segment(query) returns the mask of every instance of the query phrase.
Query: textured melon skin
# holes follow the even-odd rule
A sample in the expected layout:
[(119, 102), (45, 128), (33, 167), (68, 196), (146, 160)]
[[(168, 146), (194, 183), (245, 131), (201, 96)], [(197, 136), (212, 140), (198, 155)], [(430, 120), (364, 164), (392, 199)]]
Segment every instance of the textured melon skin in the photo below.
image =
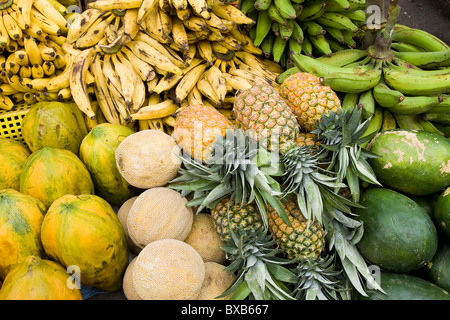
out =
[(20, 175), (27, 160), (31, 153), (27, 146), (20, 142), (12, 139), (4, 138), (0, 138), (0, 162), (2, 169), (0, 172), (0, 190), (5, 189), (13, 189), (19, 191), (20, 189)]
[(0, 300), (82, 300), (81, 290), (75, 286), (69, 287), (67, 284), (71, 282), (70, 276), (62, 266), (53, 261), (42, 259), (36, 256), (30, 256), (10, 271), (3, 284), (0, 290)]
[(364, 234), (357, 245), (362, 255), (372, 263), (387, 271), (394, 272), (407, 272), (419, 269), (431, 261), (437, 249), (438, 242), (436, 229), (432, 220), (420, 206), (404, 195), (389, 189), (376, 187), (367, 190), (362, 194), (360, 204), (365, 208), (355, 208), (354, 212), (358, 215), (358, 219), (364, 223)]
[(435, 204), (434, 209), (434, 217), (439, 228), (450, 238), (450, 186), (444, 192), (440, 194)]
[(32, 153), (25, 165), (20, 178), (20, 192), (38, 198), (48, 209), (53, 201), (66, 194), (80, 195), (81, 194), (94, 194), (95, 191), (93, 182), (89, 172), (81, 160), (71, 151), (46, 147)]
[(119, 206), (134, 195), (135, 190), (121, 175), (116, 165), (115, 156), (115, 152), (120, 143), (128, 136), (135, 132), (126, 126), (107, 123), (96, 125), (85, 137), (81, 143), (80, 148), (80, 158), (86, 166), (90, 173), (94, 183), (96, 194), (111, 203)]
[(140, 297), (144, 300), (196, 300), (199, 294), (205, 277), (205, 265), (200, 255), (189, 245), (184, 242), (173, 239), (162, 239), (150, 243), (140, 252), (134, 265), (132, 277), (135, 288)]
[(382, 132), (375, 136), (368, 145), (368, 149), (381, 157), (368, 160), (375, 173), (379, 181), (388, 187), (413, 195), (428, 195), (442, 190), (450, 185), (450, 140), (436, 134), (423, 131), (413, 131), (397, 129)]
[(432, 283), (426, 280), (407, 274), (401, 274), (381, 272), (380, 277), (380, 285), (386, 294), (384, 294), (378, 291), (367, 290), (368, 297), (365, 297), (359, 294), (355, 295), (355, 300), (450, 300), (450, 296), (448, 292)]
[(30, 196), (22, 194), (15, 190), (0, 190), (0, 280), (4, 279), (9, 271), (16, 265), (22, 262), (30, 255), (42, 256), (44, 252), (40, 241), (41, 229), (41, 225), (46, 211), (44, 205), (38, 200)]
[(41, 233), (41, 240), (46, 254), (52, 259), (67, 267), (73, 265), (80, 267), (81, 283), (88, 286), (93, 286), (101, 290), (115, 291), (121, 288), (123, 275), (128, 264), (128, 252), (126, 238), (121, 224), (111, 206), (103, 199), (94, 195), (66, 195), (57, 199), (49, 208), (42, 224)]
[(432, 281), (434, 283), (445, 290), (450, 292), (450, 244), (447, 244), (439, 246), (437, 251), (430, 264), (429, 263), (428, 275)]
[(80, 110), (71, 103), (52, 102), (44, 101), (33, 104), (23, 119), (22, 126), (22, 134), (24, 140), (32, 152), (36, 151), (44, 147), (48, 147), (59, 148), (69, 150), (78, 155), (80, 145), (82, 140), (87, 133), (87, 130), (84, 121), (81, 120), (82, 115)]

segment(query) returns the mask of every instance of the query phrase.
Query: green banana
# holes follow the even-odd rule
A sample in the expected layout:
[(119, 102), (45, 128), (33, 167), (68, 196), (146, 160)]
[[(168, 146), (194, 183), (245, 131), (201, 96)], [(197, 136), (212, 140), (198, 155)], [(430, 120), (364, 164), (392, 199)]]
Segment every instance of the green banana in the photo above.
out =
[(429, 109), (427, 112), (432, 113), (450, 113), (450, 95), (440, 95), (438, 98), (440, 99), (440, 103), (437, 105)]
[(273, 61), (277, 63), (278, 63), (282, 60), (282, 56), (285, 50), (288, 41), (284, 39), (280, 36), (277, 36), (274, 41), (273, 47), (272, 49)]
[(272, 49), (274, 41), (274, 35), (272, 34), (268, 34), (261, 43), (260, 48), (262, 50), (263, 54), (267, 59), (271, 57), (272, 53)]
[(411, 73), (407, 73), (400, 71), (391, 69), (384, 67), (383, 72), (384, 78), (386, 82), (390, 87), (399, 91), (407, 95), (430, 95), (450, 92), (450, 73), (444, 74), (428, 74), (425, 72), (419, 75)]
[(438, 105), (440, 101), (438, 96), (405, 96), (404, 100), (400, 102), (396, 105), (388, 108), (389, 111), (396, 114), (417, 114), (426, 112), (433, 107)]
[(386, 62), (385, 67), (387, 67), (401, 72), (410, 74), (414, 74), (418, 76), (423, 75), (441, 75), (450, 73), (450, 68), (441, 68), (433, 70), (424, 70), (398, 58), (394, 58), (393, 62)]
[(349, 30), (353, 32), (357, 32), (359, 29), (359, 27), (353, 23), (351, 19), (344, 15), (336, 12), (324, 12), (320, 17), (315, 20), (319, 24), (339, 29), (344, 30)]
[(289, 68), (280, 74), (276, 77), (276, 82), (279, 84), (283, 83), (287, 78), (296, 73), (301, 72), (298, 68), (299, 67), (294, 66), (294, 67)]
[(273, 0), (273, 2), (278, 10), (281, 16), (285, 19), (295, 19), (297, 14), (297, 13), (291, 1), (289, 0)]
[(373, 95), (373, 91), (374, 90), (370, 89), (360, 93), (359, 99), (358, 102), (358, 108), (362, 108), (362, 117), (363, 119), (367, 119), (373, 116), (375, 112), (376, 107), (376, 103)]
[(312, 57), (313, 46), (309, 38), (310, 37), (305, 37), (302, 44), (302, 54), (308, 57)]
[(342, 44), (346, 43), (341, 29), (338, 29), (327, 26), (321, 26), (325, 29), (326, 33), (327, 34), (329, 35), (337, 41)]
[(401, 129), (408, 130), (412, 130), (423, 131), (424, 129), (420, 123), (417, 115), (394, 114), (394, 117), (399, 128)]
[(343, 98), (341, 104), (342, 107), (344, 111), (351, 110), (353, 110), (358, 104), (360, 93), (346, 93)]
[(283, 39), (288, 40), (291, 38), (294, 28), (293, 20), (287, 20), (287, 24), (285, 25), (280, 25), (279, 31), (280, 33), (280, 35)]
[(437, 123), (434, 123), (433, 121), (433, 125), (441, 132), (445, 134), (445, 137), (450, 138), (450, 126)]
[(402, 42), (392, 42), (390, 47), (398, 52), (424, 52), (423, 49), (411, 44)]
[(255, 0), (254, 3), (254, 7), (258, 10), (262, 11), (263, 10), (267, 10), (271, 4), (272, 2), (272, 0)]
[(366, 50), (352, 49), (345, 49), (334, 53), (330, 56), (322, 56), (315, 59), (319, 61), (327, 64), (339, 67), (350, 64), (351, 63), (356, 62), (363, 58), (367, 56)]
[(304, 34), (303, 30), (299, 24), (294, 20), (291, 20), (293, 25), (293, 31), (291, 37), (295, 40), (301, 45), (303, 42), (304, 38)]
[(397, 24), (394, 28), (391, 37), (391, 41), (397, 41), (412, 44), (421, 48), (427, 51), (433, 52), (438, 51), (445, 51), (450, 49), (450, 47), (443, 41), (437, 37), (423, 30), (419, 29), (411, 28), (403, 25)]
[(361, 23), (365, 23), (366, 19), (366, 15), (363, 9), (360, 9), (356, 10), (350, 10), (342, 12), (341, 13), (349, 18), (353, 21), (355, 21)]
[(437, 128), (432, 122), (428, 120), (424, 120), (424, 119), (419, 117), (418, 120), (418, 121), (423, 128), (423, 130), (428, 132), (440, 135), (445, 136), (445, 133), (444, 133)]
[(391, 89), (385, 82), (382, 77), (379, 82), (374, 86), (373, 91), (374, 97), (376, 102), (382, 107), (386, 108), (390, 108), (395, 106), (399, 103), (403, 101), (405, 98), (404, 94), (400, 91)]
[(319, 51), (319, 55), (331, 56), (333, 53), (331, 49), (330, 45), (323, 34), (319, 34), (321, 35), (314, 35), (316, 36), (309, 35), (311, 42), (315, 48)]
[(394, 115), (387, 109), (383, 109), (383, 122), (380, 131), (392, 130), (397, 128), (397, 124)]
[(339, 92), (352, 93), (360, 93), (368, 90), (374, 87), (379, 81), (381, 77), (382, 71), (377, 69), (373, 69), (359, 73), (333, 73), (323, 76), (323, 83), (330, 86), (334, 90)]
[[(383, 115), (384, 117), (383, 110), (380, 108), (375, 108), (374, 111), (373, 115), (372, 115), (368, 126), (366, 130), (362, 135), (361, 138), (375, 133), (378, 133), (381, 129), (383, 122)], [(367, 148), (366, 147), (369, 142), (370, 141), (367, 141), (361, 144), (362, 149), (363, 148)]]
[(326, 33), (326, 30), (319, 24), (314, 21), (304, 21), (299, 23), (302, 29), (308, 33), (310, 35), (318, 35), (322, 34), (322, 35)]
[(354, 32), (352, 32), (348, 30), (342, 30), (343, 40), (344, 38), (344, 44), (348, 46), (350, 48), (355, 48), (357, 47), (357, 43), (353, 38)]
[(272, 20), (281, 24), (286, 24), (287, 22), (285, 18), (283, 18), (275, 5), (273, 1), (267, 10), (267, 13)]
[(314, 20), (321, 16), (325, 11), (328, 5), (328, 2), (323, 0), (319, 0), (321, 1), (315, 1), (306, 5), (304, 5), (302, 9), (300, 14), (296, 17), (298, 21), (303, 21)]
[(450, 113), (432, 113), (428, 112), (423, 115), (423, 119), (426, 120), (431, 121), (442, 124), (449, 125), (450, 125)]
[(342, 11), (349, 10), (350, 6), (350, 2), (347, 0), (329, 0), (327, 8), (327, 11), (338, 12)]
[(292, 38), (291, 37), (288, 41), (289, 54), (296, 53), (301, 53), (302, 49), (302, 45), (301, 45), (296, 41)]
[(238, 7), (242, 13), (246, 15), (256, 10), (255, 6), (254, 5), (254, 0), (240, 0), (238, 3)]
[(259, 47), (270, 31), (271, 29), (272, 21), (265, 10), (258, 12), (258, 15), (256, 27), (256, 32), (254, 41), (254, 45), (258, 47)]
[(394, 52), (395, 56), (416, 66), (423, 69), (435, 69), (441, 67), (445, 67), (450, 66), (450, 49), (445, 51), (429, 52), (431, 51), (423, 52)]

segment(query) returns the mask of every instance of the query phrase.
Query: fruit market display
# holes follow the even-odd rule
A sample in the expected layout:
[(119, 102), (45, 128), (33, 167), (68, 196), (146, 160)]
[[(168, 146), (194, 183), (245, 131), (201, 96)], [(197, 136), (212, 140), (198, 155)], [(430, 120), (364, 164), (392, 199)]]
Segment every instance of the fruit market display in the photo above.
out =
[(90, 292), (104, 294), (122, 291), (127, 300), (449, 300), (450, 151), (450, 46), (430, 33), (397, 23), (400, 5), (391, 0), (386, 21), (374, 28), (367, 23), (366, 6), (380, 2), (371, 0), (100, 0), (83, 4), (80, 12), (70, 0), (6, 0), (0, 3), (0, 110), (0, 116), (26, 106), (18, 139), (0, 136), (0, 300), (78, 300), (91, 298)]

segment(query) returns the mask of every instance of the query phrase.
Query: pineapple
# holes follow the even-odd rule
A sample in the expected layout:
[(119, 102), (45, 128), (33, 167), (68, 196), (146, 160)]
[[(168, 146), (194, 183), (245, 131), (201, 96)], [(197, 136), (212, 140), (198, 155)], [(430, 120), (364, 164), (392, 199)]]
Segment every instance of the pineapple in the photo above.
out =
[(321, 143), (319, 139), (318, 141), (317, 135), (313, 134), (309, 132), (300, 132), (297, 136), (296, 141), (296, 145), (302, 147), (308, 147), (313, 149), (317, 149), (320, 145)]
[(172, 136), (180, 147), (191, 156), (198, 161), (202, 162), (207, 161), (212, 151), (212, 145), (215, 140), (217, 135), (225, 135), (227, 129), (232, 129), (233, 126), (229, 119), (214, 108), (203, 105), (191, 105), (180, 109), (177, 113), (173, 132)]
[(270, 205), (266, 206), (269, 224), (269, 229), (286, 257), (291, 260), (314, 260), (318, 258), (325, 249), (325, 232), (323, 226), (316, 220), (307, 220), (300, 210), (297, 203), (293, 197), (287, 197), (283, 199), (283, 205), (291, 223), (290, 227), (283, 221), (275, 210)]
[(317, 122), (321, 120), (323, 114), (327, 114), (331, 111), (335, 112), (341, 108), (341, 102), (334, 91), (328, 86), (322, 85), (320, 79), (316, 76), (309, 73), (299, 72), (284, 80), (280, 87), (280, 96), (286, 100), (288, 105), (292, 110), (294, 114), (298, 117), (298, 121), (301, 127), (302, 128), (309, 132), (315, 129)]
[(296, 137), (299, 132), (300, 128), (295, 116), (287, 104), (274, 87), (264, 84), (256, 84), (248, 89), (239, 91), (236, 97), (233, 110), (237, 121), (241, 124), (242, 129), (253, 134), (256, 140), (258, 140), (263, 147), (269, 150), (273, 149), (272, 140), (278, 137), (273, 134), (279, 134), (279, 151), (283, 153), (290, 148), (294, 146)]
[(224, 241), (230, 238), (230, 232), (229, 228), (235, 230), (238, 226), (244, 229), (249, 228), (256, 230), (263, 228), (263, 221), (257, 207), (253, 204), (250, 203), (243, 206), (239, 204), (230, 204), (230, 198), (228, 197), (220, 201), (215, 207), (211, 209), (211, 214), (216, 226), (216, 230), (220, 237)]

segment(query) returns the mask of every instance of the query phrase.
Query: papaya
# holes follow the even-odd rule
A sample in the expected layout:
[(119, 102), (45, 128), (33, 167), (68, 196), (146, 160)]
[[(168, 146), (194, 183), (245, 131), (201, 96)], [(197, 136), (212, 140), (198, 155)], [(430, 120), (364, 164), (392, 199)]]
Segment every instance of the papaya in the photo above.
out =
[(409, 274), (395, 273), (381, 272), (379, 277), (381, 289), (386, 293), (373, 290), (366, 290), (367, 296), (356, 293), (353, 299), (356, 300), (450, 300), (450, 296), (448, 292), (442, 288), (426, 280)]
[(428, 275), (432, 282), (439, 286), (447, 291), (450, 291), (450, 244), (445, 244), (439, 246), (437, 251), (431, 262), (428, 266)]
[(365, 190), (362, 194), (360, 202), (363, 208), (355, 208), (354, 212), (363, 224), (364, 232), (357, 245), (362, 255), (371, 263), (386, 271), (402, 273), (420, 269), (430, 262), (437, 250), (438, 240), (437, 230), (433, 222), (423, 208), (405, 195), (390, 189), (379, 187), (374, 187)]
[(120, 206), (127, 200), (134, 196), (135, 189), (121, 175), (117, 167), (115, 157), (115, 151), (123, 139), (135, 132), (126, 126), (116, 124), (104, 123), (94, 127), (85, 137), (82, 141), (80, 147), (80, 158), (89, 171), (93, 180), (95, 189), (95, 194), (115, 205)]
[(440, 192), (450, 185), (450, 141), (444, 137), (437, 134), (424, 131), (416, 131), (400, 129), (381, 131), (373, 138), (367, 146), (368, 150), (380, 156), (377, 158), (372, 158), (368, 159), (369, 163), (380, 182), (386, 187), (405, 193), (418, 196), (431, 194), (436, 192)]
[(40, 238), (41, 232), (41, 225), (46, 211), (44, 205), (38, 200), (32, 197), (11, 189), (0, 190), (0, 280), (3, 280), (12, 268), (26, 259), (29, 255), (42, 256), (44, 253)]
[(77, 287), (70, 278), (70, 276), (62, 266), (55, 262), (50, 260), (44, 259), (38, 256), (28, 256), (24, 261), (14, 267), (8, 274), (0, 291), (0, 300), (82, 300), (81, 289)]
[(38, 199), (48, 208), (54, 200), (65, 194), (71, 194), (75, 195), (86, 194), (94, 194), (95, 191), (93, 182), (89, 172), (81, 160), (72, 152), (68, 150), (46, 147), (32, 153), (28, 159), (24, 167), (20, 177), (20, 192), (34, 197)]
[(436, 202), (434, 208), (434, 217), (437, 224), (442, 231), (450, 238), (450, 186), (445, 191), (441, 193)]
[(26, 145), (19, 141), (7, 138), (0, 138), (0, 161), (2, 168), (0, 172), (0, 190), (5, 189), (13, 189), (19, 191), (20, 187), (20, 175), (27, 160), (31, 153)]
[(87, 129), (81, 112), (78, 107), (74, 106), (74, 103), (66, 103), (54, 101), (43, 101), (31, 105), (29, 110), (22, 120), (22, 135), (25, 142), (32, 152), (36, 151), (44, 147), (49, 147), (69, 150), (78, 155), (80, 145), (82, 140), (87, 133)]
[(121, 288), (123, 276), (129, 261), (127, 242), (123, 228), (117, 216), (108, 202), (96, 195), (64, 195), (53, 202), (46, 214), (42, 223), (41, 232), (41, 241), (46, 254), (53, 260), (58, 262), (66, 268), (73, 265), (78, 266), (81, 277), (81, 284), (93, 287), (103, 291), (116, 291)]

